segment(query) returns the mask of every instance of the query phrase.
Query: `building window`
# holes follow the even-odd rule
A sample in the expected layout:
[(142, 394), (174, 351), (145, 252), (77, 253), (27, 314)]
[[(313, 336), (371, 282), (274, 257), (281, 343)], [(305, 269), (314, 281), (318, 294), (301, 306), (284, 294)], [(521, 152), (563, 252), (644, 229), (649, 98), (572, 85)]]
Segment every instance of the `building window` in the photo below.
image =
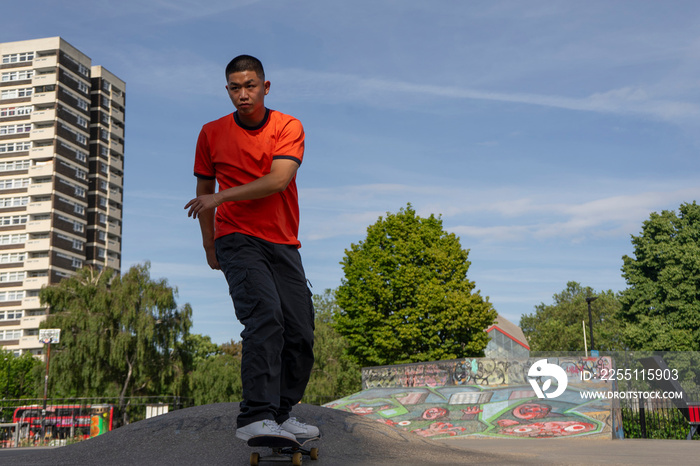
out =
[(18, 301), (24, 299), (24, 291), (2, 291), (4, 292), (0, 292), (0, 302), (14, 301)]
[(24, 88), (14, 89), (2, 90), (0, 94), (0, 99), (13, 99), (26, 97), (30, 97), (33, 92), (33, 88)]
[(26, 224), (28, 220), (28, 215), (16, 215), (12, 216), (6, 216), (0, 217), (0, 226), (19, 225)]
[(8, 253), (0, 254), (0, 264), (18, 263), (22, 263), (26, 257), (24, 252), (17, 253)]
[(32, 61), (34, 58), (34, 52), (24, 52), (22, 53), (7, 54), (2, 56), (2, 64), (6, 64), (26, 62)]
[(31, 162), (28, 160), (23, 160), (19, 161), (0, 161), (0, 172), (7, 171), (26, 170), (31, 166)]
[(3, 82), (7, 82), (23, 80), (31, 79), (34, 74), (34, 70), (23, 70), (21, 71), (14, 71), (10, 72), (2, 73), (1, 80)]
[(26, 133), (30, 132), (32, 127), (31, 123), (20, 124), (8, 125), (0, 126), (0, 135), (8, 135)]
[(5, 153), (16, 152), (27, 151), (31, 149), (31, 142), (27, 141), (21, 142), (15, 142), (0, 144), (0, 153)]
[(0, 341), (3, 341), (18, 340), (21, 338), (22, 334), (22, 330), (0, 330)]
[(0, 117), (8, 117), (17, 116), (30, 115), (33, 109), (33, 106), (23, 106), (21, 107), (8, 107), (0, 108)]
[(13, 189), (24, 188), (29, 186), (29, 178), (19, 178), (15, 179), (0, 179), (0, 190), (5, 189)]
[(29, 196), (22, 196), (20, 197), (16, 197), (0, 198), (0, 208), (20, 207), (28, 205), (29, 201)]
[(9, 310), (7, 311), (0, 311), (0, 321), (7, 320), (18, 320), (22, 318), (23, 316), (24, 311), (22, 310)]
[(18, 272), (6, 272), (0, 273), (0, 283), (13, 282), (22, 282), (25, 278), (25, 271), (20, 271)]
[(20, 234), (0, 235), (0, 245), (17, 244), (21, 244), (26, 242), (28, 237), (26, 233), (24, 234)]

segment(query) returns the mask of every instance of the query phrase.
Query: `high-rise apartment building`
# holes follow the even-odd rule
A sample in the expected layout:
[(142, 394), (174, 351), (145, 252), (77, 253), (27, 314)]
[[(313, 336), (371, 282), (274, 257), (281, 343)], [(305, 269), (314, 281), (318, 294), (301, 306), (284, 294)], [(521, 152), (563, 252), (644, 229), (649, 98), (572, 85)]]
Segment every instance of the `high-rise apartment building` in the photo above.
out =
[(43, 346), (38, 340), (38, 325), (46, 318), (47, 310), (40, 304), (39, 291), (44, 286), (57, 283), (85, 265), (120, 271), (124, 148), (125, 83), (101, 66), (93, 66), (90, 58), (59, 37), (0, 43), (0, 347), (18, 353), (42, 354)]

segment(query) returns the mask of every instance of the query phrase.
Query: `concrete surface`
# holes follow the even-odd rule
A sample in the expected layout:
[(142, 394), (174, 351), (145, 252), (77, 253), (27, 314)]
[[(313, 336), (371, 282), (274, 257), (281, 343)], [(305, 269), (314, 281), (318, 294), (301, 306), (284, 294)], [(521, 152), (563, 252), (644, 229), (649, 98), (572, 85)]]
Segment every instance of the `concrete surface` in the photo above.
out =
[[(319, 425), (324, 438), (318, 442), (319, 461), (304, 460), (304, 464), (316, 466), (371, 465), (435, 465), (490, 464), (514, 465), (529, 464), (698, 464), (700, 460), (700, 443), (694, 441), (636, 440), (537, 439), (480, 439), (470, 438), (430, 440), (351, 413), (310, 405), (298, 405), (293, 414), (305, 421)], [(260, 449), (253, 449), (234, 437), (235, 421), (238, 411), (238, 403), (221, 403), (180, 410), (133, 424), (71, 446), (54, 448), (0, 450), (0, 465), (169, 465), (248, 465), (251, 451), (265, 451)]]

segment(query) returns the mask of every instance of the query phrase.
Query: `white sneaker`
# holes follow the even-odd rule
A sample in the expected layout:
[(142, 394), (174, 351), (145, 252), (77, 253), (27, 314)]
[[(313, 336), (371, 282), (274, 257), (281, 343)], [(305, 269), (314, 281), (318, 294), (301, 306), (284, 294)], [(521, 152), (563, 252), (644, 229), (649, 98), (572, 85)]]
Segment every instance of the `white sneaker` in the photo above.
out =
[(246, 441), (253, 437), (262, 436), (270, 436), (286, 438), (292, 440), (296, 440), (294, 434), (282, 429), (274, 420), (261, 420), (236, 429), (236, 437)]
[(317, 427), (307, 424), (302, 423), (295, 418), (291, 417), (281, 424), (280, 428), (289, 433), (293, 434), (297, 438), (309, 438), (318, 437), (320, 433), (319, 429)]

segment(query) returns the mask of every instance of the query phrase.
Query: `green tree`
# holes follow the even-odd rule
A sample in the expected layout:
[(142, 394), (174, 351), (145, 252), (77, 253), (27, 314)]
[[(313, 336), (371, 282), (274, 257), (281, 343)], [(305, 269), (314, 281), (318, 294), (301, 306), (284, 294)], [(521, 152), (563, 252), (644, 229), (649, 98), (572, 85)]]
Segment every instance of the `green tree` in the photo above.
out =
[(654, 213), (644, 222), (640, 236), (632, 236), (633, 257), (624, 255), (622, 271), (628, 286), (621, 294), (621, 305), (620, 318), (627, 324), (624, 334), (625, 340), (630, 349), (670, 351), (700, 351), (700, 251), (700, 206), (694, 202), (681, 204), (678, 212), (664, 210), (660, 214)]
[(240, 353), (236, 355), (222, 351), (199, 361), (189, 379), (190, 395), (194, 400), (195, 405), (199, 405), (224, 402), (242, 401), (241, 366), (241, 360)]
[(21, 356), (16, 356), (11, 352), (0, 349), (0, 397), (7, 399), (32, 398), (38, 396), (39, 378), (39, 370), (42, 365), (41, 361), (33, 357), (30, 353), (26, 353)]
[(186, 387), (186, 374), (191, 363), (185, 344), (191, 325), (191, 309), (188, 303), (178, 309), (175, 298), (177, 291), (168, 286), (166, 280), (151, 280), (150, 275), (150, 263), (133, 266), (126, 274), (120, 276), (109, 269), (100, 272), (88, 267), (79, 270), (76, 275), (40, 291), (41, 301), (50, 307), (50, 313), (42, 328), (61, 328), (61, 342), (52, 350), (50, 375), (51, 393), (60, 396), (119, 396), (119, 407), (124, 408), (126, 396), (181, 395)]
[(497, 314), (490, 303), (474, 290), (475, 284), (466, 277), (469, 265), (467, 250), (462, 249), (458, 237), (443, 230), (441, 218), (432, 215), (426, 219), (418, 216), (409, 203), (396, 214), (389, 213), (367, 229), (367, 237), (347, 250), (342, 262), (344, 277), (335, 295), (340, 309), (335, 316), (335, 328), (348, 342), (348, 352), (359, 365), (381, 365), (447, 359), (465, 356), (481, 356), (489, 340), (484, 330), (493, 322)]
[(553, 304), (541, 303), (535, 307), (535, 312), (521, 317), (520, 326), (527, 338), (532, 351), (584, 351), (583, 330), (583, 321), (586, 326), (586, 341), (590, 348), (589, 322), (587, 297), (598, 298), (591, 302), (591, 312), (593, 319), (593, 332), (595, 349), (605, 351), (623, 350), (623, 345), (620, 335), (622, 326), (616, 315), (620, 308), (619, 296), (611, 290), (598, 292), (589, 287), (582, 287), (579, 283), (571, 281), (561, 293), (553, 295)]
[(316, 314), (314, 335), (315, 339), (314, 350), (315, 362), (303, 401), (313, 404), (323, 404), (357, 392), (361, 390), (361, 369), (347, 354), (347, 341), (333, 329), (333, 317), (339, 310), (331, 289), (326, 289), (323, 295), (314, 295), (313, 297)]
[(221, 347), (211, 341), (211, 337), (198, 334), (189, 334), (186, 339), (185, 342), (187, 350), (192, 360), (192, 366), (195, 367), (201, 362), (211, 357), (216, 356), (222, 353)]

